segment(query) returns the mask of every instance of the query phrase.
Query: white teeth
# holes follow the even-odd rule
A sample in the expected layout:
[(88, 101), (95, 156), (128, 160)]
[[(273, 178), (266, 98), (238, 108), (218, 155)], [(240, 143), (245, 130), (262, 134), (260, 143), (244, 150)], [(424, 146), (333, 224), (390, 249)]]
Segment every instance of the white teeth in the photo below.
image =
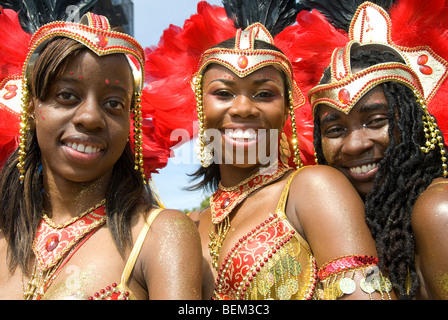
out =
[(356, 167), (350, 168), (350, 170), (352, 173), (356, 173), (360, 174), (361, 173), (365, 173), (369, 172), (374, 169), (378, 166), (375, 162), (374, 164), (372, 164), (364, 165), (360, 167)]
[(79, 153), (80, 152), (84, 153), (85, 149), (85, 146), (83, 144), (79, 144), (76, 149)]
[(254, 140), (258, 137), (257, 136), (256, 132), (252, 129), (251, 129), (244, 131), (240, 129), (236, 129), (238, 130), (226, 130), (225, 133), (230, 139), (239, 140)]
[(84, 153), (90, 154), (91, 153), (96, 153), (100, 151), (100, 149), (92, 146), (86, 146), (82, 144), (80, 144), (68, 142), (66, 145), (71, 148), (79, 152)]

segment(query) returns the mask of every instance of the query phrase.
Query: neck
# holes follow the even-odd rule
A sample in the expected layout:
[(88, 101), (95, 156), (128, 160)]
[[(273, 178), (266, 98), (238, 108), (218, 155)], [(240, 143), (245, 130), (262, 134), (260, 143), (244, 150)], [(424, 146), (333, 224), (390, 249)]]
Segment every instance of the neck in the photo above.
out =
[(106, 177), (104, 176), (97, 180), (90, 182), (74, 182), (68, 181), (62, 178), (56, 179), (44, 175), (44, 210), (56, 224), (60, 224), (72, 218), (77, 216), (97, 204), (106, 197), (108, 185), (110, 180), (110, 176)]

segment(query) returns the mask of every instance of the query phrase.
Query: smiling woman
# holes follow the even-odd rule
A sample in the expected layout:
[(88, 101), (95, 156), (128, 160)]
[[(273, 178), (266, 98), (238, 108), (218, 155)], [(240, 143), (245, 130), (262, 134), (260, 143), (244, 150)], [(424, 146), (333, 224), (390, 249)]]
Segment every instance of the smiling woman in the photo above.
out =
[[(363, 203), (353, 187), (343, 174), (328, 166), (304, 166), (314, 162), (312, 149), (305, 142), (308, 130), (306, 114), (302, 114), (303, 96), (295, 83), (294, 67), (284, 49), (294, 58), (288, 38), (292, 35), (288, 26), (294, 23), (297, 12), (296, 1), (223, 1), (224, 8), (202, 2), (198, 3), (198, 13), (191, 16), (181, 28), (173, 26), (166, 30), (157, 48), (149, 51), (147, 69), (153, 76), (145, 90), (152, 99), (144, 102), (152, 106), (155, 114), (182, 106), (184, 113), (170, 113), (173, 123), (186, 125), (186, 116), (198, 121), (198, 155), (202, 166), (194, 175), (200, 182), (191, 188), (208, 188), (213, 191), (209, 208), (189, 214), (197, 224), (201, 236), (203, 257), (203, 298), (260, 300), (269, 299), (377, 299), (394, 297), (388, 281), (376, 267), (377, 262), (375, 245), (364, 219)], [(274, 156), (275, 161), (265, 163), (261, 157), (249, 158), (252, 147), (264, 150), (267, 156)], [(382, 284), (377, 289), (364, 291), (356, 283), (369, 283), (377, 280)], [(177, 128), (167, 125), (167, 133)], [(262, 131), (266, 132), (266, 140), (262, 142)], [(218, 141), (218, 147), (208, 148)], [(234, 153), (243, 155), (239, 160)], [(213, 129), (213, 138), (208, 137)], [(344, 270), (337, 269), (343, 264)]]
[[(1, 88), (19, 84), (22, 110), (20, 116), (10, 106), (18, 101), (3, 98), (0, 110), (2, 114), (9, 114), (22, 127), (12, 135), (19, 143), (2, 168), (0, 181), (0, 299), (198, 299), (201, 293), (200, 282), (201, 270), (200, 243), (196, 227), (190, 219), (179, 211), (166, 209), (160, 206), (147, 182), (147, 176), (164, 165), (163, 156), (149, 148), (140, 103), (143, 83), (145, 55), (143, 49), (131, 36), (111, 30), (108, 19), (88, 12), (79, 23), (57, 21), (44, 25), (31, 36), (22, 32), (16, 11), (0, 10), (0, 29), (10, 28), (12, 38), (16, 32), (29, 40), (21, 47), (25, 52), (23, 74), (11, 75), (0, 82)], [(3, 55), (0, 59), (0, 66), (8, 65)], [(0, 117), (1, 127), (7, 127), (4, 118)]]

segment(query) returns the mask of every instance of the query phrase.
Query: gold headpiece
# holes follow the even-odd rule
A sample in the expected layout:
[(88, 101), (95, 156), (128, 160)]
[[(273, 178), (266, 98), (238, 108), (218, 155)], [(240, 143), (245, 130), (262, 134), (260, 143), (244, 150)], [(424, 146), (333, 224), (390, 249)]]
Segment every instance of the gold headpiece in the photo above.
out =
[(35, 61), (49, 40), (55, 37), (64, 37), (73, 39), (81, 43), (100, 56), (117, 53), (124, 53), (128, 58), (133, 73), (135, 85), (135, 93), (140, 94), (143, 86), (144, 64), (145, 60), (144, 51), (140, 44), (136, 40), (130, 36), (120, 32), (112, 31), (108, 20), (106, 17), (90, 13), (86, 13), (79, 23), (66, 22), (58, 21), (46, 24), (36, 31), (30, 41), (28, 57), (25, 62), (24, 69), (24, 73), (25, 79), (29, 77), (32, 72)]
[(100, 56), (119, 53), (125, 54), (127, 58), (132, 71), (134, 82), (134, 89), (135, 105), (133, 110), (134, 130), (134, 141), (135, 169), (141, 173), (144, 182), (146, 182), (143, 162), (142, 133), (142, 129), (141, 95), (144, 83), (144, 74), (145, 54), (143, 48), (135, 39), (128, 35), (120, 32), (112, 31), (108, 20), (106, 17), (87, 12), (82, 18), (80, 23), (58, 21), (47, 24), (41, 27), (35, 32), (30, 41), (28, 54), (23, 67), (21, 127), (20, 134), (18, 167), (20, 171), (20, 179), (24, 181), (25, 175), (26, 138), (28, 127), (28, 106), (29, 100), (27, 88), (27, 79), (31, 76), (36, 59), (45, 47), (48, 41), (56, 37), (63, 37), (72, 39), (79, 42), (84, 45), (93, 52)]
[(282, 53), (276, 50), (264, 49), (255, 49), (255, 40), (259, 40), (274, 45), (274, 39), (267, 29), (260, 23), (255, 23), (242, 30), (238, 28), (235, 38), (235, 47), (232, 49), (214, 47), (207, 50), (203, 53), (199, 61), (198, 71), (193, 77), (193, 84), (195, 89), (197, 102), (197, 109), (199, 124), (199, 138), (201, 144), (198, 151), (200, 155), (202, 166), (207, 167), (210, 163), (211, 157), (206, 155), (204, 139), (205, 141), (205, 135), (203, 119), (202, 100), (202, 85), (201, 87), (202, 74), (207, 66), (212, 63), (221, 65), (229, 69), (238, 76), (242, 78), (266, 66), (275, 66), (285, 73), (290, 88), (289, 93), (290, 112), (293, 132), (294, 161), (298, 166), (302, 166), (298, 145), (294, 109), (303, 105), (305, 100), (293, 77), (293, 69), (290, 60)]
[[(317, 86), (310, 90), (308, 94), (313, 111), (318, 104), (327, 104), (347, 114), (361, 97), (371, 89), (381, 83), (389, 81), (399, 82), (409, 87), (425, 99), (427, 103), (431, 100), (446, 77), (448, 72), (448, 63), (426, 46), (412, 48), (402, 47), (393, 43), (391, 39), (391, 20), (386, 11), (373, 3), (366, 2), (359, 6), (350, 25), (349, 34), (350, 41), (344, 47), (335, 49), (332, 56), (330, 68), (331, 72), (331, 83)], [(377, 49), (390, 52), (402, 59), (404, 63), (395, 62), (378, 64), (358, 72), (353, 73), (350, 63), (350, 54), (353, 49), (360, 50)]]

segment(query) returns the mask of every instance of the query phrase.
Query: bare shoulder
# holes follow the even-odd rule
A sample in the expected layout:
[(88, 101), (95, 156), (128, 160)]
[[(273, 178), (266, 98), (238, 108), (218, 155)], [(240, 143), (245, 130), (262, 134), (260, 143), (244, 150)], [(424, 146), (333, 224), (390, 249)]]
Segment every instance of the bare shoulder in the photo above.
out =
[(419, 197), (415, 203), (412, 215), (412, 224), (414, 232), (418, 233), (422, 231), (427, 232), (429, 230), (437, 231), (438, 230), (446, 230), (448, 223), (448, 179), (444, 178), (437, 178), (428, 187)]
[(294, 185), (301, 184), (305, 184), (311, 187), (318, 187), (319, 189), (327, 187), (331, 187), (342, 184), (345, 185), (351, 185), (347, 179), (341, 172), (334, 168), (326, 165), (314, 165), (302, 168), (297, 174), (297, 178), (294, 179), (292, 183)]
[(353, 198), (359, 201), (360, 197), (348, 179), (340, 172), (336, 169), (332, 167), (324, 165), (315, 165), (302, 168), (296, 175), (291, 184), (291, 193), (299, 202), (303, 203), (303, 200), (312, 201), (312, 200), (321, 201), (333, 201), (337, 198), (339, 203), (343, 203), (345, 199), (348, 201)]
[(182, 238), (197, 237), (198, 235), (197, 228), (192, 219), (186, 214), (180, 211), (172, 209), (163, 209), (157, 216), (154, 220), (151, 226), (152, 233), (157, 234), (158, 237), (167, 239), (167, 237), (171, 238), (175, 237)]

